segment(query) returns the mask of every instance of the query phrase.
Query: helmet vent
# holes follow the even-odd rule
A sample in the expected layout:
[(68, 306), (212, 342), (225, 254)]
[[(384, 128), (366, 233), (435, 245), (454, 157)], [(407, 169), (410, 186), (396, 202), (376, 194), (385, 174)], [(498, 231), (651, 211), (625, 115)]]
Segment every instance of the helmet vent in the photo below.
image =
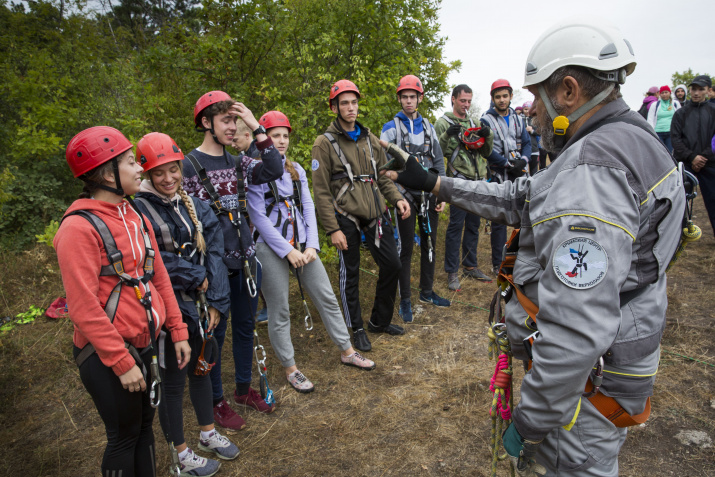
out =
[(626, 44), (628, 48), (631, 55), (635, 56), (631, 43), (626, 39), (624, 39), (624, 41)]
[(176, 145), (172, 145), (173, 152), (176, 153), (180, 153), (180, 151)]
[(536, 73), (538, 69), (533, 63), (529, 62), (526, 66), (526, 75), (531, 75)]
[(77, 157), (82, 157), (82, 152), (80, 151), (81, 152), (77, 152)]
[(106, 137), (102, 140), (106, 143), (110, 142), (109, 138), (107, 137)]
[(599, 60), (601, 60), (611, 58), (618, 56), (618, 53), (616, 45), (614, 43), (610, 43), (605, 46), (604, 46), (600, 52), (599, 56)]

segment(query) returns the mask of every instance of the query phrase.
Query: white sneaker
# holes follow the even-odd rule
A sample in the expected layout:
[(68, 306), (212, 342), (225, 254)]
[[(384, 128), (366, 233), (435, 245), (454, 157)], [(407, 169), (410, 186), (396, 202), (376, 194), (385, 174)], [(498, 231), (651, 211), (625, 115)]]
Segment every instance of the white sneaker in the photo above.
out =
[(221, 464), (217, 461), (201, 457), (195, 454), (191, 448), (188, 448), (188, 453), (180, 460), (181, 470), (180, 475), (183, 477), (209, 477), (215, 475), (218, 471)]
[(230, 441), (227, 437), (221, 435), (218, 431), (214, 429), (207, 439), (200, 438), (199, 443), (199, 449), (208, 452), (214, 452), (220, 459), (227, 460), (232, 460), (237, 458), (240, 452), (237, 446)]

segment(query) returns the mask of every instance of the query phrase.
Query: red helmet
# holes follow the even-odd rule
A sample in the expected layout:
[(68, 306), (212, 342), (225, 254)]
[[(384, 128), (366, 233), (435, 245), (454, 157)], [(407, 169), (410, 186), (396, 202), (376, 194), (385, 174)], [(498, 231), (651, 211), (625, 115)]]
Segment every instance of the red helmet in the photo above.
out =
[(120, 155), (134, 146), (121, 132), (114, 128), (106, 126), (96, 126), (84, 130), (73, 137), (68, 144), (66, 150), (66, 159), (74, 177), (78, 177), (107, 162)]
[(194, 110), (194, 120), (196, 125), (200, 127), (199, 116), (202, 111), (207, 107), (213, 104), (223, 101), (232, 99), (228, 94), (222, 91), (211, 91), (201, 96), (196, 103)]
[(331, 88), (329, 98), (329, 103), (335, 98), (339, 95), (346, 92), (353, 92), (357, 94), (359, 99), (361, 95), (356, 85), (352, 82), (348, 80), (344, 79), (336, 82)]
[(499, 79), (494, 82), (493, 82), (491, 86), (490, 95), (496, 90), (505, 88), (509, 89), (510, 93), (514, 91), (513, 90), (509, 82), (505, 79)]
[(183, 153), (172, 138), (164, 133), (153, 132), (146, 135), (138, 142), (137, 146), (136, 155), (145, 172), (164, 164), (175, 161), (182, 161), (184, 157)]
[(480, 136), (478, 132), (482, 129), (479, 127), (465, 129), (463, 133), (462, 140), (467, 149), (473, 150), (481, 148), (485, 142), (485, 138)]
[(292, 130), (290, 123), (286, 115), (278, 111), (269, 111), (262, 116), (259, 120), (259, 124), (263, 126), (267, 130), (276, 127), (286, 127), (290, 133)]
[(420, 95), (424, 93), (422, 82), (416, 76), (412, 75), (406, 75), (400, 79), (397, 88), (396, 93), (399, 94), (403, 90), (416, 90)]

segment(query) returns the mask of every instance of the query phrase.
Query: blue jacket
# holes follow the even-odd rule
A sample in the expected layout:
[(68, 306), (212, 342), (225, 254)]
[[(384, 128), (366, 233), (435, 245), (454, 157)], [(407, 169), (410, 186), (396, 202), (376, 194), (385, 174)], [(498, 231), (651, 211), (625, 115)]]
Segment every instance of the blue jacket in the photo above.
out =
[[(198, 332), (198, 314), (195, 304), (197, 298), (195, 290), (207, 277), (209, 284), (206, 294), (209, 305), (217, 309), (223, 317), (228, 317), (230, 306), (230, 291), (228, 279), (228, 271), (223, 261), (224, 249), (223, 234), (217, 216), (206, 203), (191, 196), (198, 220), (203, 225), (203, 233), (207, 248), (202, 265), (198, 251), (189, 257), (194, 245), (192, 239), (195, 229), (185, 205), (177, 195), (171, 200), (159, 195), (148, 180), (143, 180), (140, 191), (136, 196), (136, 204), (148, 220), (154, 230), (162, 259), (169, 275), (177, 301), (192, 336)], [(187, 251), (183, 257), (173, 252), (167, 251), (159, 225), (144, 202), (145, 199), (167, 225), (174, 243), (181, 245), (189, 243), (186, 247)]]

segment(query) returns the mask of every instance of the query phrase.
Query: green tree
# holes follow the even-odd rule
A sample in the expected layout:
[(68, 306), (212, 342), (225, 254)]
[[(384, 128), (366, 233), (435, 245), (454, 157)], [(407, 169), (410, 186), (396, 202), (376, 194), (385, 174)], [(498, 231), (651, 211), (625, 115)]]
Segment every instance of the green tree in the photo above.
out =
[(84, 128), (100, 124), (116, 127), (134, 142), (151, 130), (170, 134), (186, 152), (202, 139), (193, 129), (192, 111), (196, 99), (206, 91), (220, 89), (246, 104), (258, 116), (275, 108), (287, 114), (294, 128), (289, 156), (308, 167), (312, 143), (333, 119), (326, 100), (331, 83), (345, 77), (357, 83), (362, 93), (360, 121), (376, 132), (399, 109), (394, 90), (401, 75), (417, 74), (427, 89), (421, 112), (432, 119), (448, 89), (446, 77), (460, 63), (443, 61), (444, 38), (440, 37), (437, 22), (440, 0), (204, 0), (201, 8), (193, 8), (195, 0), (126, 0), (103, 13), (87, 12), (82, 3), (69, 4), (64, 0), (42, 0), (14, 6), (0, 0), (0, 182), (0, 246), (26, 246), (53, 220), (57, 220), (82, 187), (70, 174), (64, 159), (64, 148), (73, 135)]

